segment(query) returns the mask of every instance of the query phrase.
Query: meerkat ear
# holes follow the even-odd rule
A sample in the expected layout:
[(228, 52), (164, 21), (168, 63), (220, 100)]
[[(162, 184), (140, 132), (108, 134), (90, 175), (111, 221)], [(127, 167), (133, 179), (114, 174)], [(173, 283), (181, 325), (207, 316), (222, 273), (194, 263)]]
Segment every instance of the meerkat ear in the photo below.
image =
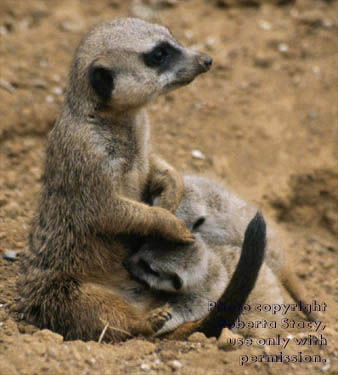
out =
[(114, 88), (114, 73), (112, 69), (106, 66), (101, 61), (94, 61), (89, 67), (88, 73), (89, 79), (89, 83), (101, 100), (106, 101), (111, 99), (112, 92)]

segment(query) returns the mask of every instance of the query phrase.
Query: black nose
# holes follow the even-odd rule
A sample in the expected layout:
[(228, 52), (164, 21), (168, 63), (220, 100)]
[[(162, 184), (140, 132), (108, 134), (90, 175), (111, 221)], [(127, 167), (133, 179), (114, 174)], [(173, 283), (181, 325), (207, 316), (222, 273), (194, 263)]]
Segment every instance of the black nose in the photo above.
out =
[(199, 65), (202, 73), (205, 72), (207, 72), (210, 68), (212, 64), (212, 60), (213, 61), (211, 57), (205, 54), (201, 54), (199, 60)]
[(213, 60), (212, 58), (208, 56), (208, 57), (205, 58), (204, 63), (205, 67), (208, 69), (211, 67)]

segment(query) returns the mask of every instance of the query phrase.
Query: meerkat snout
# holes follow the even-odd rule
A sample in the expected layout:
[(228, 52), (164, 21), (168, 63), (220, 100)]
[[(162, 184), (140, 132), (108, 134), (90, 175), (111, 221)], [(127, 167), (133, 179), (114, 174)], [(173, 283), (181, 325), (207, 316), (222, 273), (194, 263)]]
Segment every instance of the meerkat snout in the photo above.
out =
[(199, 59), (199, 63), (202, 69), (202, 72), (207, 72), (211, 67), (213, 60), (209, 55), (202, 53), (201, 52)]

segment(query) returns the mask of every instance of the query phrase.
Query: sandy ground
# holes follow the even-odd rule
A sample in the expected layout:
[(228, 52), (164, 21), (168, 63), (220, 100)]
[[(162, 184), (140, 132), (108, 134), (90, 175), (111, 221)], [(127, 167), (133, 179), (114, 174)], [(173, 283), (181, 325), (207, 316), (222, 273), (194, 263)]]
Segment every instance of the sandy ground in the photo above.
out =
[[(282, 351), (279, 347), (253, 345), (226, 352), (221, 342), (203, 337), (194, 337), (185, 342), (134, 339), (117, 345), (63, 341), (62, 337), (49, 331), (41, 331), (19, 320), (8, 308), (16, 297), (15, 286), (19, 263), (0, 259), (0, 375), (79, 374), (278, 374), (337, 374), (337, 255), (338, 249), (337, 172), (337, 47), (338, 1), (300, 0), (292, 4), (276, 5), (277, 1), (269, 1), (261, 6), (248, 6), (242, 1), (163, 1), (159, 16), (181, 42), (207, 52), (215, 58), (212, 70), (185, 88), (161, 98), (149, 107), (154, 145), (167, 160), (183, 172), (200, 172), (216, 176), (224, 180), (233, 191), (262, 207), (266, 215), (272, 217), (286, 237), (287, 250), (292, 258), (295, 271), (306, 288), (308, 299), (327, 303), (327, 310), (323, 316), (327, 345), (304, 346), (303, 355), (319, 355), (326, 360), (319, 363), (254, 363), (239, 367), (239, 356)], [(71, 0), (47, 1), (2, 0), (0, 4), (0, 228), (0, 253), (15, 249), (18, 260), (25, 250), (30, 221), (35, 209), (40, 183), (45, 137), (53, 124), (62, 104), (69, 63), (76, 45), (85, 30), (100, 19), (127, 15), (130, 2), (114, 0), (89, 1)], [(300, 350), (293, 342), (284, 353), (297, 354)], [(202, 152), (202, 158), (195, 158), (195, 150)], [(295, 328), (284, 333), (295, 335)]]

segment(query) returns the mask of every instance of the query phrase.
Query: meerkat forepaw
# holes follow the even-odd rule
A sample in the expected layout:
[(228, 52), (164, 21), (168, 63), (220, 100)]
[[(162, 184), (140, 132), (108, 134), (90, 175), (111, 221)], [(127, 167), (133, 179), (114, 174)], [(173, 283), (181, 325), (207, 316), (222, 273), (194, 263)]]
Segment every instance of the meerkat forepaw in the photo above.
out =
[(176, 227), (168, 237), (168, 239), (177, 242), (185, 244), (190, 244), (194, 242), (195, 240), (194, 236), (186, 226), (185, 222), (183, 220), (177, 219), (176, 226)]
[(167, 210), (160, 207), (152, 207), (152, 211), (154, 216), (154, 234), (159, 235), (165, 239), (171, 241), (187, 244), (194, 242), (194, 237), (192, 233), (188, 229), (184, 221), (171, 214)]
[(195, 242), (195, 238), (193, 234), (188, 230), (187, 230), (176, 240), (179, 242), (185, 244), (191, 244)]
[(147, 318), (148, 323), (149, 322), (154, 333), (158, 332), (172, 317), (172, 314), (171, 309), (168, 304), (165, 305), (159, 308), (152, 310), (149, 314)]

